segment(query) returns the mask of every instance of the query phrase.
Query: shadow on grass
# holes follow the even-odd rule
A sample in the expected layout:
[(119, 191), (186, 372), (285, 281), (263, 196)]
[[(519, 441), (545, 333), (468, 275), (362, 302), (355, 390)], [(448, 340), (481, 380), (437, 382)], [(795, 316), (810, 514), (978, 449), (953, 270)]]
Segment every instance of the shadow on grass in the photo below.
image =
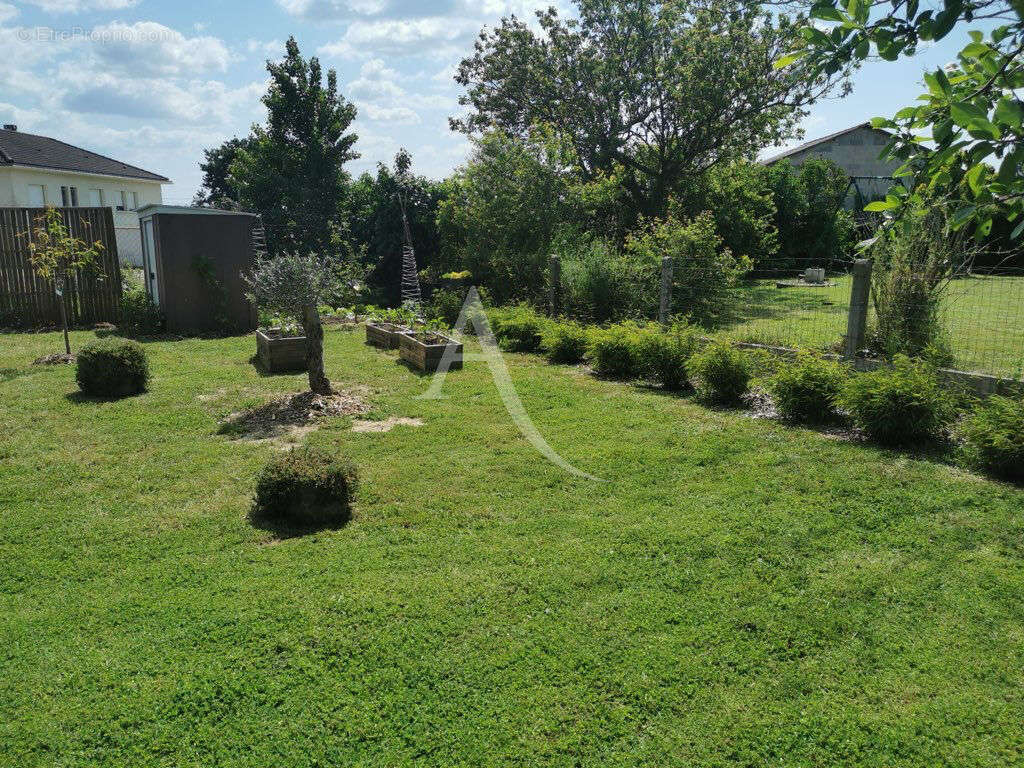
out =
[(65, 395), (65, 399), (76, 404), (97, 403), (109, 403), (136, 398), (146, 394), (146, 391), (113, 396), (106, 396), (90, 395), (80, 391), (75, 391)]
[[(394, 364), (404, 367), (415, 375), (420, 378), (425, 378), (432, 377), (436, 371), (424, 371), (417, 368), (406, 360), (401, 358), (397, 358)], [(460, 369), (453, 366), (450, 371), (456, 371)]]
[(771, 281), (741, 284), (734, 294), (732, 300), (724, 303), (714, 317), (709, 319), (708, 329), (713, 331), (724, 330), (756, 320), (775, 320), (791, 315), (812, 312), (842, 312), (843, 308), (836, 303), (830, 293), (812, 294), (800, 288), (777, 288)]
[(291, 519), (278, 515), (271, 515), (260, 509), (254, 504), (246, 517), (253, 527), (273, 534), (276, 539), (283, 540), (303, 537), (326, 531), (336, 531), (345, 527), (352, 520), (352, 512), (350, 504), (334, 510), (322, 510), (306, 519), (299, 520)]
[(249, 362), (253, 367), (261, 378), (287, 377), (305, 374), (306, 372), (305, 368), (288, 371), (268, 371), (257, 354), (250, 356)]
[(33, 369), (27, 368), (0, 368), (0, 383), (3, 383), (15, 380), (22, 377), (30, 375), (33, 373)]

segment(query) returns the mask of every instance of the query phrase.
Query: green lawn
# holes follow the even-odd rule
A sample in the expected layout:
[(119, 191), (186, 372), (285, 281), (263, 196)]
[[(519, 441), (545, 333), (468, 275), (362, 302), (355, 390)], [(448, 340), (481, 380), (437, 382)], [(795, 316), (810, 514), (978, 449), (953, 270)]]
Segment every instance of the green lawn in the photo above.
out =
[[(942, 317), (958, 367), (965, 370), (1015, 378), (1024, 378), (1024, 277), (997, 277), (985, 276), (953, 281), (942, 302)], [(846, 330), (851, 278), (842, 277), (833, 281), (835, 286), (819, 288), (804, 287), (776, 288), (774, 280), (761, 280), (743, 285), (734, 316), (728, 319), (720, 334), (731, 339), (813, 349), (831, 349), (840, 343)]]
[(376, 417), (417, 417), (425, 424), (380, 434), (353, 434), (343, 418), (307, 438), (350, 454), (364, 477), (355, 518), (346, 528), (281, 540), (246, 520), (255, 473), (275, 448), (219, 436), (217, 419), (276, 393), (302, 388), (302, 377), (260, 377), (249, 364), (253, 338), (147, 343), (155, 376), (149, 394), (110, 403), (79, 399), (70, 368), (32, 368), (31, 359), (61, 347), (59, 335), (0, 335), (0, 638), (0, 766), (252, 766), (440, 765), (549, 766), (1004, 766), (1024, 762), (1024, 490), (972, 475), (937, 460), (886, 451), (613, 382), (523, 356), (508, 356), (512, 376), (541, 433), (572, 463), (609, 481), (597, 483), (569, 476), (536, 455), (514, 428), (482, 362), (448, 376), (445, 400), (417, 400), (428, 381), (362, 343), (358, 333), (328, 332), (328, 372), (338, 384), (366, 387)]

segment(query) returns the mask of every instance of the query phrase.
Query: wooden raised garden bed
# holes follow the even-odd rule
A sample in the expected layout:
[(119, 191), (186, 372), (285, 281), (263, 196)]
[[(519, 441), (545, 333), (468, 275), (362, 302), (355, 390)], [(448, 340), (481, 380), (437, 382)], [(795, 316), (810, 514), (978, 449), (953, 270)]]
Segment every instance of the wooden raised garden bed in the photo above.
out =
[(400, 357), (414, 367), (424, 371), (433, 371), (437, 369), (448, 345), (453, 345), (455, 356), (451, 365), (451, 369), (461, 369), (463, 362), (463, 345), (444, 335), (434, 332), (408, 332), (401, 335), (399, 349)]
[(292, 372), (306, 369), (306, 338), (302, 336), (285, 336), (279, 327), (265, 330), (261, 329), (256, 330), (257, 348), (257, 356), (261, 366), (267, 373)]
[(400, 337), (409, 332), (409, 329), (392, 323), (383, 323), (367, 322), (365, 327), (366, 331), (366, 341), (370, 344), (385, 349), (395, 349), (400, 347)]

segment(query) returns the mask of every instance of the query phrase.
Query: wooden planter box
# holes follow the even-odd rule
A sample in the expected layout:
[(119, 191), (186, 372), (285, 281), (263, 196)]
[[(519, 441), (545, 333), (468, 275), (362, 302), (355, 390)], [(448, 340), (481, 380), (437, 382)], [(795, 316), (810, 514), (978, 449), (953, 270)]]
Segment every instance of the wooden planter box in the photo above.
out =
[(399, 350), (401, 358), (417, 369), (430, 372), (437, 369), (448, 345), (454, 345), (455, 358), (452, 362), (451, 369), (462, 369), (463, 359), (463, 345), (446, 336), (437, 333), (427, 332), (409, 332), (401, 335)]
[(257, 356), (261, 365), (267, 373), (271, 373), (300, 371), (306, 369), (306, 337), (283, 336), (279, 327), (266, 330), (258, 329), (256, 333), (257, 345)]
[(366, 341), (370, 344), (385, 349), (397, 349), (400, 345), (400, 337), (409, 332), (408, 328), (390, 323), (377, 323), (367, 322), (365, 327), (366, 331)]

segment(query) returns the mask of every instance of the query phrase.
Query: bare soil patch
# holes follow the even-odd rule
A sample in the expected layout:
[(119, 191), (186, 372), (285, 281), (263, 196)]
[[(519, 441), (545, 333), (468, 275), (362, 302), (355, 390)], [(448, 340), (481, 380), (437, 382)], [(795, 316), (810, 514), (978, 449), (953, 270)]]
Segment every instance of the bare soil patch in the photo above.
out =
[(330, 395), (319, 395), (306, 391), (301, 393), (284, 395), (256, 408), (231, 414), (221, 424), (219, 433), (237, 440), (252, 441), (274, 441), (285, 445), (298, 442), (329, 419), (344, 416), (365, 414), (370, 407), (357, 393), (340, 391)]
[(400, 417), (398, 418), (391, 418), (380, 421), (371, 421), (357, 420), (353, 422), (352, 429), (354, 432), (365, 433), (383, 433), (390, 432), (395, 426), (403, 426), (420, 427), (425, 424), (420, 418), (410, 418)]

